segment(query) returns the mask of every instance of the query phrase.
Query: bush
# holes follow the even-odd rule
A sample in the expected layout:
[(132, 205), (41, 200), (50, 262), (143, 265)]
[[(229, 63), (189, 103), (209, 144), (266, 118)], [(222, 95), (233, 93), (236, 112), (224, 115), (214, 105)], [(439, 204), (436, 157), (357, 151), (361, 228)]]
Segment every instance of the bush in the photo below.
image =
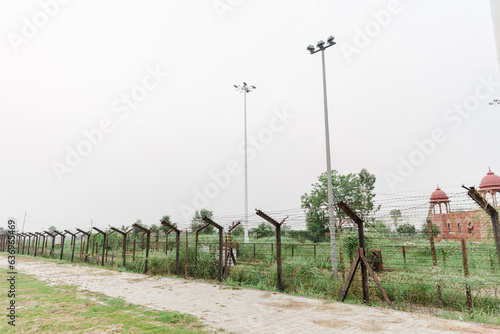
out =
[[(429, 236), (427, 223), (424, 223), (421, 228), (420, 231), (424, 236), (427, 239), (429, 239)], [(432, 230), (433, 238), (437, 237), (440, 233), (439, 227), (436, 224), (432, 223)]]
[(416, 230), (415, 226), (408, 223), (404, 223), (406, 224), (399, 225), (396, 230), (397, 230), (398, 233), (413, 235), (416, 234)]
[[(359, 242), (358, 235), (357, 233), (348, 233), (343, 235), (342, 240), (343, 246), (346, 250), (347, 254), (351, 260), (351, 263), (354, 256), (356, 248), (360, 247), (359, 246)], [(365, 245), (365, 255), (371, 247), (372, 242), (371, 238), (370, 238), (365, 235), (364, 239)]]
[(261, 223), (258, 227), (253, 229), (255, 236), (258, 240), (260, 238), (272, 236), (274, 232), (272, 227), (269, 224), (265, 223)]

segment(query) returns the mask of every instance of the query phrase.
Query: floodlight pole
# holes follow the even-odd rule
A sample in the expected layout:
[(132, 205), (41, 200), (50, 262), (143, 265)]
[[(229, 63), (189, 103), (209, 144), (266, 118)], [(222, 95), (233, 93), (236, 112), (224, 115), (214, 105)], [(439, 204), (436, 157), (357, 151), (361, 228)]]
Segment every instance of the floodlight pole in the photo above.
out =
[(247, 243), (249, 242), (249, 236), (248, 231), (249, 233), (248, 216), (249, 218), (248, 209), (248, 167), (247, 146), (248, 148), (247, 141), (247, 118), (246, 97), (247, 93), (252, 91), (257, 87), (253, 86), (250, 86), (243, 82), (243, 85), (238, 86), (234, 85), (237, 91), (243, 92), (244, 96), (244, 144), (245, 148), (244, 153), (245, 157), (244, 158), (245, 180), (245, 209), (244, 232), (244, 242)]
[(317, 49), (310, 45), (308, 49), (311, 54), (321, 51), (322, 59), (323, 94), (324, 100), (324, 108), (325, 130), (326, 149), (327, 171), (328, 193), (328, 203), (329, 223), (331, 247), (332, 268), (335, 277), (338, 273), (337, 248), (336, 243), (335, 220), (334, 206), (333, 197), (332, 178), (331, 165), (330, 150), (329, 127), (326, 82), (326, 74), (325, 57), (324, 53), (325, 49), (336, 44), (333, 40), (334, 39), (331, 35), (328, 39), (328, 45), (325, 46), (323, 41), (318, 42)]

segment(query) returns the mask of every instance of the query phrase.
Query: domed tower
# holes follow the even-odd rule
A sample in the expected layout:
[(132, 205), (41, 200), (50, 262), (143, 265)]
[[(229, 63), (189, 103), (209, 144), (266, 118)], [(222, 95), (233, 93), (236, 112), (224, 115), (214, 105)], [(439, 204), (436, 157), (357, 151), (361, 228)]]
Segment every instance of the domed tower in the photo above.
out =
[(486, 176), (482, 178), (479, 188), (479, 192), (481, 192), (483, 196), (483, 197), (487, 199), (487, 195), (489, 194), (491, 198), (493, 207), (497, 207), (498, 206), (496, 197), (496, 193), (500, 191), (500, 176), (496, 175), (489, 168), (489, 171)]
[[(437, 188), (432, 194), (430, 200), (430, 202), (432, 206), (432, 213), (435, 214), (441, 214), (446, 213), (446, 214), (450, 213), (450, 209), (449, 204), (450, 201), (448, 197), (445, 192), (440, 189), (438, 185)], [(436, 205), (440, 206), (439, 207), (439, 212), (436, 212)], [(441, 204), (444, 204), (445, 213), (443, 210), (441, 206)]]

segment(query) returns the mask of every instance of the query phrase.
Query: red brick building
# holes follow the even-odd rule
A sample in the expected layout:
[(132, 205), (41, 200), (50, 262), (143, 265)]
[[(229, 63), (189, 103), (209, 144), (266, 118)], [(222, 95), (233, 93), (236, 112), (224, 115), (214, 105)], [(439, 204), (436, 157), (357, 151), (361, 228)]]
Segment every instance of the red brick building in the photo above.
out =
[[(450, 200), (444, 191), (438, 187), (432, 194), (430, 199), (431, 207), (431, 219), (433, 223), (439, 227), (440, 232), (438, 239), (460, 240), (461, 238), (477, 240), (491, 238), (492, 236), (492, 227), (490, 218), (484, 211), (480, 209), (473, 211), (465, 211), (451, 212)], [(479, 189), (483, 196), (488, 199), (493, 206), (498, 207), (496, 193), (500, 191), (500, 176), (496, 175), (490, 170), (482, 180)]]

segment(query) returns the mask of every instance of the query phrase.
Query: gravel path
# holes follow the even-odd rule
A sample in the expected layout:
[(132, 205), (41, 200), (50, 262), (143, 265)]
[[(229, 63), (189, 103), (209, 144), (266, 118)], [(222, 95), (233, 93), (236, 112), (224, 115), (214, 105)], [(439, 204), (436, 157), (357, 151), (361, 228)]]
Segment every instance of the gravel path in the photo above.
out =
[[(299, 297), (250, 289), (240, 289), (206, 283), (195, 282), (182, 279), (164, 278), (68, 264), (59, 264), (38, 259), (17, 257), (17, 269), (51, 285), (69, 284), (75, 286), (79, 289), (102, 293), (111, 297), (120, 297), (131, 303), (143, 305), (153, 309), (175, 311), (192, 314), (214, 329), (224, 328), (227, 332), (240, 333), (379, 333), (427, 333), (431, 334), (448, 333), (500, 334), (500, 327), (496, 327), (458, 321), (453, 321), (421, 314), (410, 313), (366, 306), (327, 302), (323, 300)], [(0, 256), (3, 262), (7, 260), (4, 256)]]

